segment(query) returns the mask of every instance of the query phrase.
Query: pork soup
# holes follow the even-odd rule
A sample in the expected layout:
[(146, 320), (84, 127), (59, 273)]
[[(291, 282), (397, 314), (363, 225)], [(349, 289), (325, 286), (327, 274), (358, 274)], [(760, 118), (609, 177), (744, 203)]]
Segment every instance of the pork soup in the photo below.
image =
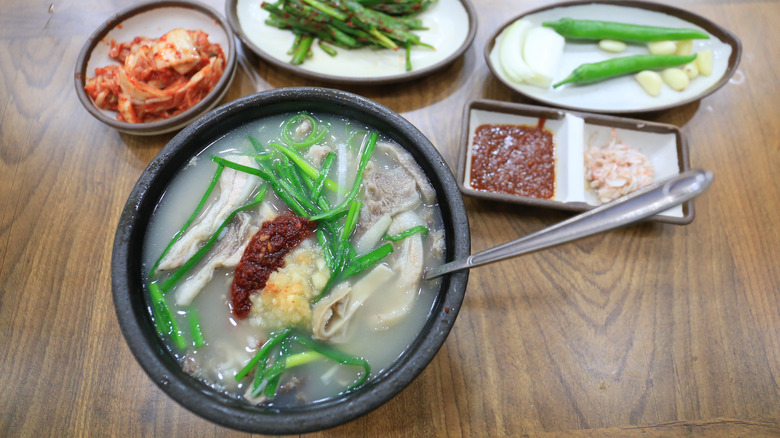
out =
[(445, 253), (442, 221), (434, 189), (410, 154), (376, 129), (339, 116), (305, 112), (276, 115), (251, 122), (217, 140), (192, 159), (166, 191), (154, 213), (145, 240), (143, 264), (150, 308), (158, 333), (185, 371), (215, 388), (257, 405), (290, 406), (316, 402), (356, 389), (386, 370), (416, 337), (428, 317), (440, 283), (420, 280), (424, 269), (441, 264)]

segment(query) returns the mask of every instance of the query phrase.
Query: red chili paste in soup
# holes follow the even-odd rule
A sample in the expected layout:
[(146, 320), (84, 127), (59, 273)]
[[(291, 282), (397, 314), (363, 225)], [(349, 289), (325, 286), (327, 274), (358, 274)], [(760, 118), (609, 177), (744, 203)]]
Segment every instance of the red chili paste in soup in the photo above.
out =
[(260, 230), (253, 236), (236, 268), (231, 288), (231, 299), (232, 313), (238, 318), (245, 318), (250, 312), (252, 303), (250, 298), (251, 294), (264, 288), (269, 277), (273, 272), (284, 266), (284, 257), (304, 240), (313, 234), (317, 223), (288, 212), (278, 216), (272, 220), (263, 223)]
[(545, 119), (540, 119), (539, 126), (487, 124), (476, 127), (473, 143), (470, 179), (470, 184), (474, 189), (493, 192), (545, 199), (553, 198), (555, 185), (555, 164), (553, 134), (544, 128)]

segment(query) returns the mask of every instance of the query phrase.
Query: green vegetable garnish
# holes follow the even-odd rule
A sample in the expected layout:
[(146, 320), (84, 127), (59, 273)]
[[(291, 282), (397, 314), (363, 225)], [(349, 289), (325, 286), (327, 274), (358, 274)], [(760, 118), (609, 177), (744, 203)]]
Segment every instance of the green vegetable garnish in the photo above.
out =
[(328, 45), (324, 42), (319, 40), (318, 45), (319, 47), (330, 56), (335, 57), (338, 53), (334, 48)]
[(336, 155), (330, 151), (323, 162), (319, 175), (314, 182), (312, 190), (312, 196), (319, 198), (326, 180), (328, 180), (327, 177), (332, 166), (335, 161)]
[[(327, 358), (343, 365), (361, 367), (364, 371), (360, 377), (347, 387), (346, 391), (353, 389), (363, 384), (370, 377), (371, 368), (369, 363), (364, 358), (350, 355), (323, 343), (314, 340), (307, 336), (295, 333), (289, 328), (279, 332), (273, 333), (251, 360), (235, 376), (236, 381), (241, 381), (255, 368), (255, 374), (252, 395), (256, 397), (263, 393), (268, 397), (274, 397), (281, 374), (291, 368), (309, 363), (322, 358)], [(265, 366), (273, 348), (281, 345), (274, 364), (267, 368)], [(309, 350), (292, 355), (292, 344), (296, 342)]]
[(279, 332), (272, 333), (268, 340), (263, 345), (245, 367), (237, 373), (235, 377), (236, 381), (240, 381), (262, 360), (266, 359), (273, 348), (283, 340), (292, 332), (289, 328)]
[(163, 259), (168, 253), (174, 244), (178, 241), (201, 211), (211, 194), (219, 179), (224, 168), (222, 165), (218, 165), (217, 168), (207, 189), (200, 201), (188, 219), (174, 236), (167, 246), (163, 251), (151, 269), (149, 275), (152, 276), (156, 272), (157, 268)]
[(170, 310), (160, 289), (156, 283), (152, 282), (149, 286), (149, 291), (152, 302), (152, 306), (155, 326), (157, 331), (161, 336), (168, 335), (171, 339), (176, 347), (182, 350), (187, 346), (182, 332), (173, 314)]
[[(312, 165), (298, 152), (278, 143), (271, 143), (271, 146), (286, 156), (308, 176), (313, 179), (316, 179), (320, 177), (320, 172)], [(339, 190), (337, 184), (326, 176), (324, 180), (324, 186), (334, 192), (338, 192)]]
[(329, 211), (311, 217), (310, 220), (326, 220), (337, 216), (345, 211), (349, 207), (349, 203), (357, 196), (362, 180), (365, 169), (372, 154), (378, 138), (378, 134), (375, 132), (371, 132), (368, 137), (368, 141), (361, 154), (357, 173), (351, 190), (341, 204)]
[[(307, 148), (321, 141), (328, 131), (323, 127), (320, 127), (315, 119), (310, 115), (304, 112), (301, 113), (297, 114), (286, 121), (282, 128), (281, 136), (283, 141), (289, 145), (298, 148)], [(311, 130), (307, 137), (300, 141), (294, 139), (291, 131), (295, 129), (298, 123), (302, 123), (304, 121), (308, 121), (311, 125)]]
[(229, 214), (206, 243), (171, 275), (159, 285), (159, 290), (163, 293), (167, 293), (175, 287), (181, 279), (185, 277), (190, 270), (204, 257), (213, 246), (218, 239), (224, 229), (233, 219), (239, 212), (255, 207), (261, 204), (262, 200), (254, 201), (236, 209)]
[[(292, 64), (300, 65), (308, 56), (314, 38), (319, 39), (318, 46), (332, 57), (337, 53), (331, 46), (352, 49), (363, 47), (384, 48), (394, 50), (412, 45), (434, 48), (422, 42), (412, 31), (425, 29), (421, 21), (413, 17), (427, 8), (434, 1), (428, 0), (281, 0), (274, 2), (263, 2), (261, 7), (271, 15), (265, 22), (267, 25), (294, 32), (296, 36), (293, 46), (290, 50)], [(411, 65), (407, 65), (407, 70), (411, 69)]]
[(391, 235), (385, 234), (384, 239), (391, 241), (399, 241), (404, 239), (410, 236), (418, 233), (422, 233), (427, 236), (429, 232), (428, 228), (424, 226), (420, 225), (408, 229), (399, 233), (395, 235)]
[(388, 243), (379, 247), (372, 251), (354, 259), (344, 270), (342, 274), (342, 278), (348, 278), (354, 275), (356, 275), (362, 272), (369, 267), (373, 266), (393, 252), (392, 244)]
[(204, 345), (205, 343), (201, 326), (196, 307), (191, 307), (187, 312), (187, 318), (190, 325), (190, 330), (192, 335), (193, 341), (193, 345), (198, 348)]
[(307, 35), (302, 38), (300, 42), (295, 49), (292, 57), (291, 64), (296, 65), (301, 65), (308, 56), (309, 51), (314, 40), (314, 37)]

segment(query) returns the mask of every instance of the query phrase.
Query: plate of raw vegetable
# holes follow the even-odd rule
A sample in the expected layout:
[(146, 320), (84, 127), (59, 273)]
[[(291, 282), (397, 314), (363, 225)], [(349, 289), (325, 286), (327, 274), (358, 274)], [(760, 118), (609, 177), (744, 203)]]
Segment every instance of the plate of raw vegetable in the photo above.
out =
[(560, 3), (531, 11), (512, 19), (496, 32), (485, 47), (485, 57), (492, 72), (501, 82), (525, 96), (537, 101), (563, 108), (604, 113), (642, 113), (670, 108), (696, 101), (714, 92), (727, 83), (736, 70), (741, 56), (741, 43), (732, 33), (703, 17), (684, 10), (660, 4), (638, 1), (608, 1)]
[(253, 0), (227, 0), (226, 5), (227, 19), (236, 34), (247, 47), (266, 62), (300, 76), (335, 83), (362, 85), (375, 85), (406, 81), (430, 74), (451, 64), (469, 48), (476, 33), (476, 14), (468, 0), (282, 0), (273, 1)]

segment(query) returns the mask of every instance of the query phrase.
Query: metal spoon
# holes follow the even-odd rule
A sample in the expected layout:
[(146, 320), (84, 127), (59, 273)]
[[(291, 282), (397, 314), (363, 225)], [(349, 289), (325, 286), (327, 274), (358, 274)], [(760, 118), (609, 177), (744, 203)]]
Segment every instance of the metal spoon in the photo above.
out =
[(636, 222), (662, 212), (689, 200), (702, 193), (710, 186), (713, 178), (712, 172), (704, 170), (689, 170), (674, 177), (639, 190), (612, 202), (600, 206), (545, 229), (472, 255), (465, 259), (453, 261), (431, 269), (427, 269), (423, 274), (423, 279), (431, 279), (447, 273), (484, 265), (575, 240)]

